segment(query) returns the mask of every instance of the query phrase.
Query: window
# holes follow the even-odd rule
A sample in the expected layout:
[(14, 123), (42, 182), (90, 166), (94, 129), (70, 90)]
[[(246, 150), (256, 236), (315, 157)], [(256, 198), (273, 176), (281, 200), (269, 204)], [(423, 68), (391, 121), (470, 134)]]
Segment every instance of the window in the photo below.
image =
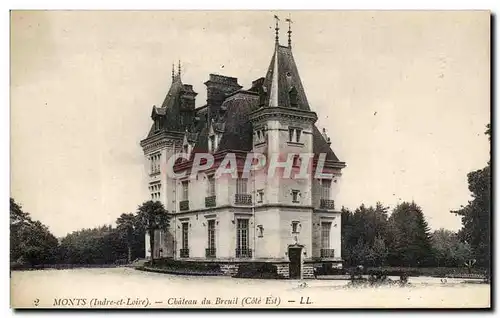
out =
[(248, 228), (249, 230), (249, 220), (247, 219), (237, 219), (237, 240), (236, 244), (237, 248), (237, 256), (247, 256), (248, 252), (249, 233)]
[(209, 177), (208, 175), (208, 191), (207, 196), (209, 197), (214, 196), (216, 195), (215, 184), (215, 180), (214, 175), (210, 175)]
[(329, 249), (330, 247), (330, 236), (331, 222), (322, 222), (321, 225), (321, 249)]
[(208, 247), (210, 250), (214, 250), (216, 248), (215, 241), (215, 220), (208, 220), (208, 225), (207, 223), (208, 229)]
[(301, 130), (300, 129), (296, 129), (296, 138), (295, 142), (299, 143), (300, 141), (301, 134)]
[(258, 237), (261, 238), (262, 238), (264, 233), (264, 229), (263, 225), (257, 225), (258, 233)]
[(302, 130), (298, 128), (289, 128), (289, 142), (301, 143), (300, 142), (302, 141), (300, 141)]
[(161, 120), (157, 119), (154, 121), (155, 131), (161, 130), (160, 129), (160, 121)]
[(215, 135), (211, 135), (210, 137), (209, 135), (209, 150), (211, 151), (215, 151), (216, 146), (215, 143)]
[(295, 203), (299, 203), (299, 199), (300, 191), (298, 190), (292, 190), (292, 202)]
[(301, 160), (300, 155), (294, 155), (293, 160), (293, 166), (296, 167), (300, 167), (301, 163)]
[(160, 164), (161, 154), (155, 154), (151, 156), (150, 157), (150, 173), (152, 174), (160, 171)]
[(289, 92), (290, 104), (293, 107), (298, 107), (297, 97), (297, 93), (298, 93), (294, 86), (293, 86)]
[(187, 250), (189, 247), (189, 241), (188, 243), (189, 235), (189, 224), (188, 222), (184, 222), (183, 224), (182, 222), (182, 249)]
[(292, 221), (292, 232), (293, 234), (297, 234), (299, 233), (298, 228), (298, 226), (300, 222), (298, 221)]
[(237, 194), (247, 194), (247, 186), (248, 180), (246, 179), (238, 178), (236, 181), (236, 188)]
[(151, 195), (151, 199), (154, 200), (158, 200), (160, 199), (161, 191), (160, 193), (161, 185), (162, 184), (157, 184), (153, 185), (150, 185), (149, 188)]
[(322, 179), (321, 182), (321, 199), (325, 200), (329, 200), (330, 199), (331, 187), (331, 180), (329, 179)]
[(259, 189), (258, 191), (257, 189), (257, 203), (262, 203), (263, 201), (264, 191), (263, 189)]
[(183, 181), (182, 184), (182, 200), (185, 201), (189, 199), (189, 192), (188, 194), (189, 189), (189, 185), (188, 181)]
[(183, 151), (184, 153), (188, 153), (189, 151), (189, 145), (188, 144), (184, 144), (183, 147)]
[(254, 130), (254, 144), (256, 144), (265, 143), (267, 140), (267, 128), (265, 127), (261, 128), (259, 128)]

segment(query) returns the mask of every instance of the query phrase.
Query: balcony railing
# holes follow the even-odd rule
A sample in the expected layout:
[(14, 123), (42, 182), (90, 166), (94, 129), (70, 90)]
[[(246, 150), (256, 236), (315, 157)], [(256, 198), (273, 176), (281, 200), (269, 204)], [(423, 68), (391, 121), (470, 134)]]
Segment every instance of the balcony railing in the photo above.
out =
[(235, 204), (242, 205), (251, 205), (252, 203), (252, 196), (249, 194), (235, 194)]
[(205, 207), (215, 207), (216, 205), (216, 196), (207, 196), (209, 197), (205, 197)]
[(321, 249), (320, 254), (322, 259), (323, 258), (334, 258), (335, 256), (334, 257), (335, 253), (334, 255), (334, 249)]
[(188, 258), (189, 256), (189, 249), (180, 249), (180, 257), (183, 258)]
[(185, 211), (189, 210), (189, 200), (183, 200), (185, 201), (180, 201), (179, 206), (180, 211)]
[(252, 256), (252, 250), (247, 248), (248, 249), (236, 249), (236, 258), (251, 258)]
[(206, 248), (205, 253), (206, 258), (215, 258), (216, 256), (216, 249), (214, 248)]
[(323, 209), (334, 210), (334, 200), (325, 199), (321, 199), (320, 202), (320, 208)]

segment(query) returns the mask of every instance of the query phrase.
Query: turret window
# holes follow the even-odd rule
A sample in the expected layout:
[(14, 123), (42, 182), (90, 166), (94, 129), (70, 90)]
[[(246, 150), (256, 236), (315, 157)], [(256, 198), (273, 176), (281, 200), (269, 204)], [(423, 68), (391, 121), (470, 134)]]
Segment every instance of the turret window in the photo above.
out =
[(267, 128), (265, 127), (261, 128), (258, 128), (254, 130), (254, 144), (258, 144), (265, 143), (267, 140)]
[(150, 185), (149, 188), (151, 194), (151, 198), (153, 201), (160, 200), (161, 196), (161, 191), (160, 193), (161, 185), (162, 184), (153, 184), (155, 185)]
[(289, 142), (300, 143), (301, 141), (302, 129), (298, 128), (289, 128)]
[(160, 166), (161, 154), (155, 154), (151, 156), (150, 155), (149, 161), (150, 159), (150, 174), (155, 174), (160, 172)]

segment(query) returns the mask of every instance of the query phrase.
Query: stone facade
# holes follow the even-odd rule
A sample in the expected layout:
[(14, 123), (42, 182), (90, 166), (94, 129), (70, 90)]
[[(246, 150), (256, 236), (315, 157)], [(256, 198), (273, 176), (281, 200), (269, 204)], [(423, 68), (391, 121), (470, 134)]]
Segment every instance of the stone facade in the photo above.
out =
[(277, 273), (285, 278), (289, 278), (289, 264), (276, 264), (275, 266), (277, 269)]
[[(141, 143), (144, 153), (146, 182), (151, 194), (151, 199), (161, 201), (172, 216), (169, 231), (155, 233), (155, 245), (152, 249), (146, 237), (146, 256), (165, 257), (190, 261), (218, 262), (226, 275), (235, 275), (240, 264), (246, 262), (268, 262), (275, 265), (279, 274), (289, 278), (293, 269), (300, 268), (300, 277), (309, 278), (314, 276), (313, 263), (330, 262), (341, 264), (341, 215), (334, 203), (339, 190), (342, 169), (346, 163), (340, 162), (331, 149), (329, 139), (325, 133), (321, 134), (315, 125), (318, 116), (310, 108), (291, 53), (291, 47), (285, 47), (276, 42), (275, 49), (266, 77), (254, 81), (250, 89), (243, 91), (236, 78), (211, 74), (207, 83), (207, 105), (194, 109), (195, 94), (192, 85), (182, 84), (180, 71), (172, 76), (172, 85), (161, 108), (154, 107), (151, 116), (154, 122), (148, 135)], [(314, 155), (306, 168), (312, 172), (317, 166), (317, 154), (326, 153), (326, 167), (334, 179), (323, 179), (312, 174), (305, 178), (285, 178), (279, 168), (273, 177), (268, 170), (256, 171), (246, 178), (241, 177), (241, 167), (246, 153), (263, 153), (270, 161), (274, 155), (282, 161), (293, 160), (292, 177), (301, 171), (301, 161), (295, 161), (297, 155)], [(215, 170), (223, 161), (226, 153), (236, 153), (239, 170), (236, 176), (214, 177)], [(190, 175), (194, 153), (210, 153), (216, 157), (212, 168)], [(187, 176), (173, 177), (167, 173), (170, 158), (179, 152), (191, 158), (177, 162), (173, 168), (176, 173), (188, 172)]]

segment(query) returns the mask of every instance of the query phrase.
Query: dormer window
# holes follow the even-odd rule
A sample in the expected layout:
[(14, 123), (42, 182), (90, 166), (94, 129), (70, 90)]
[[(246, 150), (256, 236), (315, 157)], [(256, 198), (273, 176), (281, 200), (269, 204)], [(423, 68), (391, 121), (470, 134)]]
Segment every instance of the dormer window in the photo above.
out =
[(189, 145), (188, 144), (184, 144), (183, 147), (183, 151), (184, 153), (188, 153), (189, 151)]
[(154, 121), (154, 129), (155, 131), (159, 131), (160, 129), (160, 121), (157, 117)]
[(209, 151), (211, 152), (215, 151), (216, 147), (216, 137), (215, 135), (211, 135), (210, 137), (209, 135)]
[(289, 92), (289, 96), (290, 102), (291, 107), (298, 107), (297, 96), (297, 89), (296, 91), (295, 87), (292, 87)]

